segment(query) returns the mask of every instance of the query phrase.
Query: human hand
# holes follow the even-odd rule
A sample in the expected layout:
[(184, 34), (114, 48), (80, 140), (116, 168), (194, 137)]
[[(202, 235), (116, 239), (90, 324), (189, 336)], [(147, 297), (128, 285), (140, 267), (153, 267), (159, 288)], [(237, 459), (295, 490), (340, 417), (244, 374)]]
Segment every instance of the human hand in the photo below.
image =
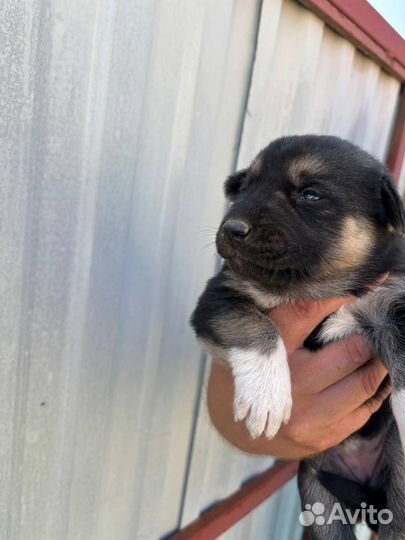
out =
[(355, 336), (338, 343), (331, 344), (316, 352), (311, 352), (302, 347), (306, 337), (329, 315), (348, 302), (350, 298), (327, 299), (319, 302), (308, 301), (277, 308), (269, 315), (280, 331), (287, 349), (292, 380), (293, 408), (289, 423), (281, 428), (274, 439), (268, 441), (264, 436), (252, 440), (243, 422), (235, 422), (233, 418), (233, 379), (229, 366), (213, 361), (207, 390), (208, 406), (211, 420), (221, 434), (233, 445), (249, 453), (271, 455), (286, 458), (300, 458), (320, 452), (338, 444), (365, 424), (372, 414), (376, 412), (390, 392), (389, 388), (375, 396), (387, 373), (380, 360), (371, 358), (371, 351), (362, 337)]

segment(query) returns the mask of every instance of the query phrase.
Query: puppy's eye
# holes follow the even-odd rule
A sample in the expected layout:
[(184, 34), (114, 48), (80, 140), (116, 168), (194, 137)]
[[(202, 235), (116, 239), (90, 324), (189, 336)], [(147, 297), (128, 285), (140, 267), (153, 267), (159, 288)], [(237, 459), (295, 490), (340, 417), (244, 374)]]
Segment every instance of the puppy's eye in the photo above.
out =
[(306, 201), (313, 202), (317, 201), (321, 199), (321, 196), (317, 192), (312, 189), (304, 189), (300, 194), (299, 198)]

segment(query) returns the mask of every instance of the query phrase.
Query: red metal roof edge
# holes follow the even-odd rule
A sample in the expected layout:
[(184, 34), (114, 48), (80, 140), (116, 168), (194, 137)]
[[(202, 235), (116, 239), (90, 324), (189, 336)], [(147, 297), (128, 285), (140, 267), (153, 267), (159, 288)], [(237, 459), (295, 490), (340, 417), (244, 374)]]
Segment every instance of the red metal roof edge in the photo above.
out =
[(357, 0), (349, 2), (345, 0), (297, 0), (303, 5), (315, 13), (331, 27), (350, 41), (360, 50), (371, 58), (389, 73), (402, 82), (405, 82), (405, 41), (379, 13), (365, 0)]

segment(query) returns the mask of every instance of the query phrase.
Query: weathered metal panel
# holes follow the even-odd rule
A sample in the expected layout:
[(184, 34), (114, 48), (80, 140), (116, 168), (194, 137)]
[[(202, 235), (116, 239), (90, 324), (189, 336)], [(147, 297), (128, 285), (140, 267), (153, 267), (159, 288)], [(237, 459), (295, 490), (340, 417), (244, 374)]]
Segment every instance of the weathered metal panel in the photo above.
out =
[[(0, 378), (0, 538), (11, 540), (153, 540), (195, 517), (203, 508), (238, 487), (242, 481), (271, 464), (272, 459), (243, 456), (222, 442), (209, 425), (200, 398), (202, 358), (188, 324), (189, 313), (216, 263), (213, 247), (206, 248), (223, 211), (222, 181), (235, 165), (255, 50), (258, 20), (261, 13), (260, 35), (239, 163), (245, 163), (267, 140), (284, 132), (333, 131), (353, 138), (383, 156), (399, 85), (329, 30), (320, 21), (291, 1), (269, 0), (265, 2), (238, 0), (87, 0), (20, 1), (4, 0), (0, 7), (0, 164), (1, 168), (0, 239), (2, 262), (0, 266), (1, 313)], [(296, 538), (299, 533), (296, 520), (297, 499), (293, 482), (282, 493), (264, 505), (227, 534), (227, 538), (273, 539)]]
[(1, 6), (1, 167), (2, 175), (0, 288), (2, 293), (1, 341), (0, 538), (11, 540), (153, 540), (178, 526), (192, 433), (195, 404), (201, 380), (201, 355), (187, 322), (198, 293), (216, 265), (212, 250), (203, 250), (199, 240), (209, 243), (207, 227), (216, 225), (223, 211), (222, 180), (234, 166), (254, 49), (259, 3), (176, 0), (168, 2), (137, 0), (112, 2), (105, 0), (39, 2), (5, 0)]
[[(281, 135), (305, 133), (328, 133), (348, 138), (381, 158), (385, 157), (389, 140), (399, 92), (399, 83), (330, 29), (316, 16), (292, 0), (263, 0), (255, 61), (238, 162), (238, 168), (247, 165), (257, 152), (271, 140)], [(207, 413), (202, 406), (198, 420), (183, 522), (189, 522), (217, 498), (224, 497), (233, 491), (250, 475), (269, 466), (271, 458), (255, 458), (231, 452), (229, 446), (214, 433), (208, 424)], [(302, 531), (298, 521), (299, 505), (294, 481), (222, 537), (232, 540), (245, 538), (287, 540), (301, 537)]]
[[(245, 120), (239, 164), (245, 164), (257, 150), (277, 136), (294, 133), (328, 133), (348, 138), (381, 158), (385, 157), (398, 97), (399, 82), (388, 75), (345, 40), (327, 27), (319, 18), (292, 0), (285, 0), (280, 11), (280, 0), (266, 0), (263, 7), (257, 53), (247, 113)], [(269, 24), (271, 29), (276, 28), (276, 38), (273, 31), (266, 31)]]
[(402, 167), (402, 168), (399, 181), (399, 189), (402, 194), (405, 194), (405, 162)]

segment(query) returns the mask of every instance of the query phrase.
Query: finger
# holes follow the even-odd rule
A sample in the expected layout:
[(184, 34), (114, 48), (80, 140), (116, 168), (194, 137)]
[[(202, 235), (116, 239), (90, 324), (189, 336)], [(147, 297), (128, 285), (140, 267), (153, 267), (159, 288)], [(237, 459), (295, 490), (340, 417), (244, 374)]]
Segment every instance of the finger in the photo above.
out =
[(334, 429), (336, 440), (330, 445), (333, 446), (338, 444), (358, 430), (363, 427), (374, 413), (377, 412), (386, 399), (390, 394), (392, 390), (391, 385), (384, 385), (384, 388), (377, 392), (376, 395), (369, 399), (342, 420), (336, 424)]
[(302, 346), (304, 341), (311, 333), (327, 316), (336, 311), (342, 306), (354, 299), (350, 297), (343, 297), (327, 299), (319, 301), (302, 301), (278, 307), (271, 311), (270, 316), (271, 320), (276, 324), (281, 334), (286, 345), (287, 351), (293, 351)]
[(313, 394), (321, 391), (336, 383), (366, 363), (372, 357), (372, 352), (366, 341), (360, 336), (353, 336), (342, 341), (328, 345), (318, 351), (314, 352), (303, 349), (291, 354), (289, 360), (293, 385), (297, 392), (301, 394)]
[(343, 418), (348, 414), (362, 405), (374, 396), (388, 372), (379, 359), (373, 359), (358, 369), (335, 384), (324, 390), (318, 394), (319, 401), (318, 406), (321, 411), (330, 408), (331, 404), (334, 403), (337, 417)]

